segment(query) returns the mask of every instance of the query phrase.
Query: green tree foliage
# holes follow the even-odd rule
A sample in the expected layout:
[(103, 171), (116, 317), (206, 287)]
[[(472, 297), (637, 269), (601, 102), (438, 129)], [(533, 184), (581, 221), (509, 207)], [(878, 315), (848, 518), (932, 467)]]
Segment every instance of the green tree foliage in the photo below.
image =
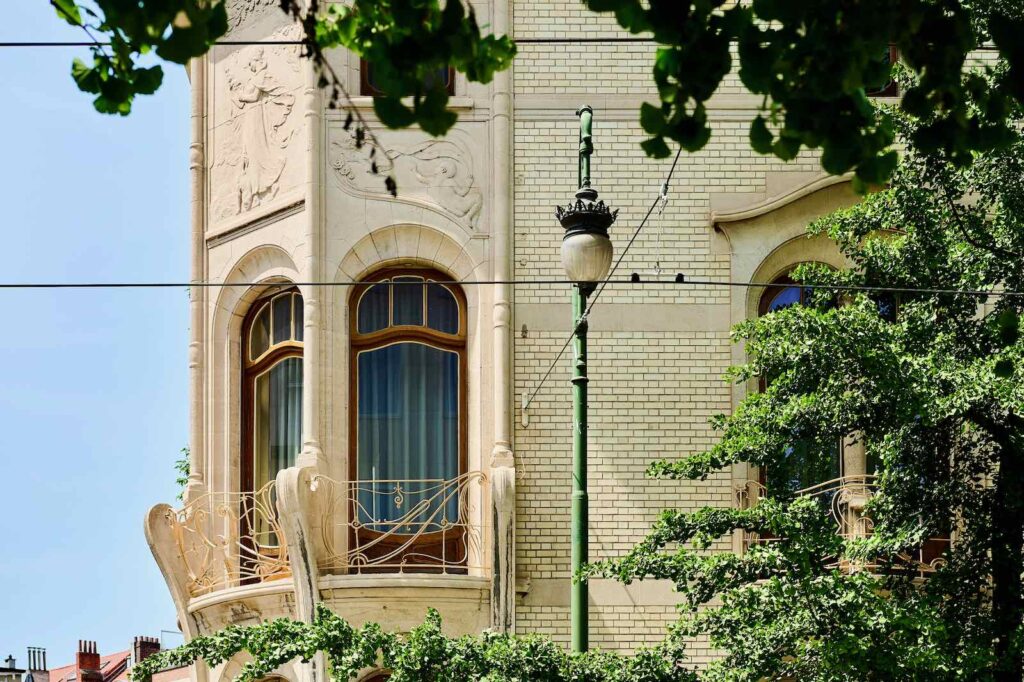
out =
[(280, 619), (252, 626), (230, 626), (212, 635), (196, 637), (181, 647), (149, 656), (131, 669), (132, 682), (147, 682), (154, 673), (166, 667), (189, 665), (200, 659), (210, 667), (242, 653), (248, 656), (234, 682), (257, 682), (280, 666), (297, 659), (308, 662), (320, 653), (325, 654), (333, 681), (352, 679), (367, 668), (384, 668), (390, 672), (392, 682), (466, 682), (472, 680), (499, 682), (694, 682), (694, 677), (680, 665), (679, 652), (665, 647), (644, 650), (630, 657), (596, 651), (583, 654), (571, 654), (549, 640), (535, 636), (518, 637), (487, 632), (475, 636), (449, 637), (442, 632), (440, 615), (431, 608), (424, 623), (414, 628), (406, 637), (384, 631), (374, 623), (356, 629), (321, 604), (312, 623)]
[(185, 491), (189, 481), (189, 476), (191, 471), (190, 458), (190, 449), (187, 445), (180, 450), (180, 457), (174, 463), (174, 467), (176, 474), (175, 483), (180, 489), (176, 499), (183, 500)]
[[(821, 499), (770, 493), (752, 508), (665, 512), (649, 536), (624, 557), (589, 570), (626, 581), (648, 577), (671, 579), (687, 600), (674, 636), (706, 634), (726, 655), (701, 677), (710, 680), (1021, 680), (1022, 663), (1022, 546), (1024, 542), (1024, 347), (1018, 331), (1024, 297), (964, 293), (1024, 290), (1024, 137), (1017, 131), (1007, 147), (978, 155), (971, 167), (962, 167), (955, 152), (937, 151), (919, 141), (942, 115), (919, 119), (893, 113), (894, 127), (907, 150), (887, 189), (812, 224), (810, 234), (830, 236), (853, 265), (844, 271), (805, 263), (793, 278), (814, 287), (810, 305), (791, 306), (738, 326), (734, 338), (745, 343), (750, 362), (731, 371), (736, 382), (767, 382), (765, 390), (748, 394), (732, 415), (715, 418), (722, 439), (708, 450), (680, 460), (655, 462), (649, 472), (659, 477), (701, 479), (743, 461), (767, 468), (787, 466), (797, 444), (814, 462), (828, 462), (840, 440), (854, 434), (878, 468), (880, 491), (867, 506), (875, 531), (868, 537), (842, 539)], [(928, 540), (954, 533), (943, 565), (926, 580), (916, 579), (908, 554)], [(713, 542), (738, 531), (766, 538), (741, 556), (707, 552)], [(843, 289), (852, 285), (880, 288), (872, 292)]]
[[(751, 119), (750, 140), (753, 150), (789, 161), (803, 149), (821, 149), (823, 168), (834, 175), (854, 170), (861, 185), (886, 181), (896, 164), (893, 121), (889, 115), (878, 115), (865, 92), (885, 86), (889, 79), (889, 46), (897, 47), (902, 62), (919, 78), (901, 96), (901, 111), (930, 121), (914, 130), (914, 143), (923, 151), (937, 151), (957, 165), (969, 164), (973, 153), (1006, 145), (1010, 139), (1009, 113), (1024, 98), (1024, 4), (1021, 0), (859, 0), (816, 0), (812, 2), (697, 0), (583, 0), (593, 12), (612, 14), (623, 29), (652, 39), (657, 46), (652, 73), (659, 95), (658, 104), (645, 104), (640, 113), (641, 126), (650, 136), (642, 145), (651, 157), (668, 156), (671, 141), (692, 152), (705, 147), (712, 133), (706, 106), (728, 74), (735, 72), (749, 92), (763, 97), (762, 110)], [(325, 49), (343, 45), (370, 62), (387, 95), (376, 100), (375, 112), (390, 128), (418, 125), (433, 136), (445, 133), (457, 120), (435, 75), (449, 64), (473, 81), (486, 82), (511, 64), (516, 47), (508, 37), (483, 34), (470, 4), (461, 0), (354, 0), (350, 3), (281, 0), (281, 6), (301, 22), (306, 50), (326, 72), (323, 83), (337, 94), (341, 86), (322, 57)], [(96, 0), (96, 14), (74, 0), (51, 0), (62, 18), (112, 45), (93, 48), (93, 64), (76, 61), (72, 72), (81, 89), (96, 95), (95, 106), (101, 112), (127, 114), (136, 95), (152, 93), (161, 83), (161, 67), (138, 68), (135, 61), (150, 50), (169, 62), (182, 63), (206, 50), (227, 31), (224, 4), (219, 0), (149, 0), (137, 3)], [(998, 50), (1008, 66), (993, 78), (963, 77), (966, 55), (985, 44)]]
[(101, 113), (129, 115), (135, 96), (153, 94), (162, 83), (163, 71), (160, 65), (144, 67), (138, 65), (139, 58), (151, 53), (168, 62), (183, 64), (193, 57), (205, 54), (217, 39), (227, 31), (227, 18), (224, 3), (201, 0), (147, 0), (143, 2), (126, 2), (122, 0), (93, 0), (89, 3), (79, 3), (74, 0), (49, 0), (59, 17), (66, 22), (82, 29), (88, 39), (100, 43), (93, 47), (91, 63), (76, 58), (72, 65), (72, 76), (81, 91), (95, 95), (94, 106)]

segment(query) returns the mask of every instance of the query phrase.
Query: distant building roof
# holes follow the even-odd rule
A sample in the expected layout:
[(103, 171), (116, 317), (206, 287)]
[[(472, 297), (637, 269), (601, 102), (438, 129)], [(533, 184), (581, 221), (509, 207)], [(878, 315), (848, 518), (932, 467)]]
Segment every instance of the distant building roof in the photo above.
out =
[[(126, 682), (128, 678), (128, 670), (131, 657), (131, 649), (100, 657), (100, 671), (103, 676), (103, 682)], [(75, 663), (50, 670), (49, 682), (76, 682), (77, 673)]]

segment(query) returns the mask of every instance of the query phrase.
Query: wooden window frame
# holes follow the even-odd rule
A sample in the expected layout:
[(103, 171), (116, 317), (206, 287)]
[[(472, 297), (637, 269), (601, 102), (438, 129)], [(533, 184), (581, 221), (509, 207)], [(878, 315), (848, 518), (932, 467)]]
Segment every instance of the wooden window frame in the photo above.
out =
[[(894, 77), (882, 88), (875, 90), (866, 90), (865, 94), (870, 97), (877, 98), (890, 98), (900, 96), (899, 86)], [(899, 61), (899, 53), (898, 48), (894, 45), (889, 45), (888, 52), (890, 68), (894, 64)]]
[[(758, 318), (770, 313), (769, 307), (779, 292), (784, 288), (795, 287), (800, 288), (800, 297), (797, 305), (806, 305), (807, 298), (813, 287), (796, 282), (790, 275), (792, 268), (786, 274), (776, 277), (762, 293), (758, 303)], [(758, 484), (767, 490), (767, 466), (758, 466)], [(844, 446), (840, 440), (839, 451), (839, 474), (841, 479), (845, 474), (845, 467)], [(758, 382), (758, 389), (761, 393), (766, 389), (767, 383), (764, 377), (759, 377)]]
[[(369, 72), (371, 65), (364, 59), (360, 59), (360, 96), (374, 97), (386, 94), (372, 85)], [(455, 69), (449, 65), (446, 91), (449, 96), (455, 96)]]
[[(459, 320), (457, 334), (448, 334), (427, 327), (426, 286), (431, 282), (449, 282), (451, 277), (435, 269), (427, 268), (399, 267), (378, 271), (353, 288), (349, 300), (349, 335), (350, 341), (349, 368), (349, 451), (348, 474), (351, 481), (358, 481), (358, 353), (402, 342), (414, 342), (458, 354), (458, 448), (458, 476), (468, 473), (468, 383), (467, 302), (462, 288), (455, 285), (441, 284), (453, 294), (458, 308)], [(366, 334), (358, 332), (359, 304), (364, 293), (373, 286), (387, 280), (404, 276), (419, 277), (424, 280), (423, 325), (402, 325), (394, 326), (390, 324), (394, 288), (388, 288), (389, 326)], [(366, 546), (371, 541), (382, 555), (402, 545), (406, 536), (394, 532), (395, 541), (381, 540), (382, 533), (363, 528), (350, 528), (352, 545)], [(459, 538), (445, 538), (442, 531), (422, 534), (412, 547), (425, 550), (446, 543), (457, 549)], [(366, 573), (379, 572), (392, 573), (392, 568), (375, 569), (362, 567), (359, 572)], [(409, 567), (404, 572), (430, 573), (430, 567)], [(350, 519), (356, 515), (356, 500), (348, 500)], [(458, 572), (448, 566), (446, 573)], [(357, 542), (356, 533), (362, 540)]]
[(294, 304), (293, 302), (292, 339), (273, 345), (273, 325), (271, 325), (269, 350), (254, 360), (250, 356), (250, 344), (253, 324), (265, 306), (272, 306), (273, 300), (283, 295), (301, 295), (296, 286), (261, 296), (251, 305), (243, 321), (242, 327), (241, 360), (242, 366), (241, 417), (242, 439), (240, 470), (241, 474), (240, 487), (241, 492), (255, 492), (254, 467), (255, 389), (255, 379), (268, 371), (281, 361), (290, 357), (303, 358), (304, 342), (295, 340), (295, 326), (299, 321), (294, 320)]

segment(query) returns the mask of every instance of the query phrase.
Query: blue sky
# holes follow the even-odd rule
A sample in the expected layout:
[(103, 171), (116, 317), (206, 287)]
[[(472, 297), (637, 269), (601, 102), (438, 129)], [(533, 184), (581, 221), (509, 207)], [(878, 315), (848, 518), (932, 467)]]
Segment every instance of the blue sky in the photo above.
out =
[[(0, 291), (0, 448), (3, 464), (0, 522), (0, 657), (11, 653), (24, 664), (26, 645), (46, 647), (51, 667), (72, 662), (78, 638), (98, 640), (101, 654), (129, 647), (132, 637), (175, 627), (174, 608), (142, 534), (143, 516), (151, 505), (175, 497), (173, 462), (187, 441), (187, 293), (177, 290)], [(182, 68), (169, 67), (160, 93), (140, 100), (129, 118), (95, 114), (88, 96), (78, 91), (69, 76), (71, 58), (85, 50), (0, 48), (0, 74), (5, 100), (0, 110), (3, 157), (0, 172), (3, 217), (0, 226), (0, 281), (188, 281), (188, 83)], [(0, 40), (82, 40), (71, 27), (62, 26), (45, 0), (6, 2)]]

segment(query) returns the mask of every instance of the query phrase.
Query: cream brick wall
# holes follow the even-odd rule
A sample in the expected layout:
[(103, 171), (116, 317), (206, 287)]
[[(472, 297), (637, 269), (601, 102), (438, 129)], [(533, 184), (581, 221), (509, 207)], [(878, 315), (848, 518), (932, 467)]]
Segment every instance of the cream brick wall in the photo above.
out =
[[(710, 416), (730, 410), (738, 394), (721, 376), (736, 358), (729, 334), (737, 298), (747, 295), (724, 286), (609, 286), (595, 309), (590, 328), (590, 558), (603, 559), (623, 554), (644, 536), (663, 509), (732, 505), (733, 472), (721, 472), (702, 482), (650, 480), (644, 474), (651, 460), (695, 454), (711, 446), (718, 436), (708, 426)], [(637, 123), (640, 103), (657, 100), (650, 76), (655, 47), (641, 43), (557, 44), (524, 44), (516, 61), (514, 75), (514, 271), (516, 280), (564, 278), (558, 254), (563, 232), (552, 214), (555, 206), (569, 202), (576, 188), (578, 123), (572, 112), (583, 103), (595, 106), (593, 180), (603, 199), (621, 212), (611, 234), (618, 255), (656, 196), (672, 160), (649, 160), (638, 146), (645, 136)], [(521, 594), (516, 612), (519, 632), (539, 632), (568, 643), (571, 407), (569, 354), (564, 355), (529, 409), (529, 425), (521, 425), (520, 397), (532, 391), (565, 340), (570, 328), (568, 287), (517, 286), (514, 327), (515, 448), (517, 461), (517, 571)], [(712, 109), (713, 139), (701, 153), (681, 155), (664, 213), (656, 213), (623, 260), (619, 276), (637, 272), (647, 280), (659, 268), (665, 278), (682, 271), (689, 278), (726, 283), (733, 279), (736, 255), (708, 222), (712, 209), (753, 204), (820, 173), (815, 153), (788, 164), (750, 152), (747, 132), (755, 101), (742, 93), (737, 79), (731, 75)], [(677, 616), (674, 595), (667, 589), (622, 597), (607, 585), (591, 586), (591, 645), (623, 652), (659, 642)], [(516, 37), (608, 37), (618, 35), (609, 17), (595, 17), (574, 1), (531, 0), (514, 3)], [(690, 656), (699, 663), (714, 656), (706, 641), (690, 643)], [(714, 548), (726, 552), (733, 546), (728, 539)]]

